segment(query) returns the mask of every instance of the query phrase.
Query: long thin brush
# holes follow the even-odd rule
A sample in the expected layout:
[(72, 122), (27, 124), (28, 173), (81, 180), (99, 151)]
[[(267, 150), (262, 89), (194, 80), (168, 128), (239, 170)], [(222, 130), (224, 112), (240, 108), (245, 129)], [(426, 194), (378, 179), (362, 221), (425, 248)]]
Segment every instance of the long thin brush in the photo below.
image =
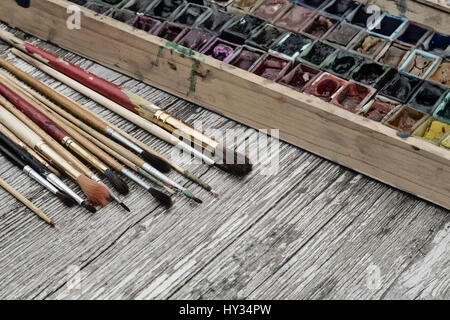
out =
[(12, 150), (9, 149), (4, 145), (0, 141), (0, 153), (4, 156), (13, 164), (21, 170), (32, 179), (40, 184), (56, 196), (66, 205), (71, 207), (77, 203), (71, 198), (71, 197), (64, 193), (60, 191), (43, 177), (37, 172), (15, 155)]
[(116, 175), (112, 169), (108, 167), (94, 155), (77, 143), (70, 135), (38, 109), (37, 105), (33, 105), (17, 93), (12, 90), (9, 86), (5, 84), (5, 79), (2, 84), (0, 81), (0, 93), (5, 97), (27, 116), (51, 136), (65, 146), (80, 156), (109, 178), (113, 185), (119, 192), (123, 192), (126, 194), (128, 191), (128, 187), (124, 181), (120, 177)]
[(108, 202), (109, 196), (110, 196), (108, 190), (102, 185), (90, 179), (68, 163), (67, 161), (54, 150), (39, 136), (5, 108), (4, 106), (7, 101), (2, 97), (0, 97), (0, 122), (3, 124), (30, 147), (33, 148), (53, 161), (57, 166), (78, 183), (80, 187), (90, 201), (95, 205), (105, 206)]
[(0, 186), (12, 195), (26, 206), (48, 224), (55, 228), (55, 229), (60, 230), (60, 228), (56, 225), (54, 221), (47, 216), (42, 210), (37, 207), (30, 201), (11, 186), (5, 181), (4, 180), (0, 178)]
[[(246, 174), (253, 168), (249, 160), (246, 156), (229, 149), (201, 132), (191, 127), (163, 110), (159, 107), (147, 100), (98, 76), (55, 55), (43, 49), (32, 44), (19, 39), (10, 33), (1, 32), (0, 37), (11, 44), (49, 66), (96, 92), (102, 95), (126, 109), (156, 124), (171, 133), (177, 132), (180, 137), (187, 138), (190, 142), (198, 145), (214, 155), (222, 168), (228, 170), (232, 173), (241, 176)], [(154, 128), (153, 131), (158, 133), (160, 138), (166, 140), (163, 133)]]
[[(5, 60), (0, 59), (0, 63), (7, 69), (19, 78), (40, 92), (53, 100), (68, 110), (81, 119), (109, 137), (113, 138), (129, 148), (137, 152), (142, 156), (146, 153), (153, 155), (154, 157), (153, 161), (149, 161), (149, 157), (142, 157), (151, 165), (155, 167), (158, 171), (164, 172), (169, 171), (164, 166), (168, 165), (172, 167), (178, 172), (198, 184), (218, 197), (217, 193), (210, 186), (199, 179), (186, 170), (167, 159), (148, 146), (114, 125), (98, 116), (83, 106), (68, 98), (16, 67)], [(154, 160), (159, 158), (161, 162)], [(139, 150), (144, 150), (144, 153)], [(56, 109), (55, 111), (59, 113)]]
[(91, 212), (95, 214), (96, 210), (95, 207), (85, 200), (79, 196), (68, 186), (54, 174), (30, 155), (30, 154), (23, 149), (7, 136), (0, 131), (0, 144), (4, 145), (11, 150), (12, 153), (17, 157), (24, 163), (32, 168), (36, 172), (41, 176), (45, 178), (45, 180), (53, 185), (61, 192), (71, 197), (75, 202), (84, 207)]

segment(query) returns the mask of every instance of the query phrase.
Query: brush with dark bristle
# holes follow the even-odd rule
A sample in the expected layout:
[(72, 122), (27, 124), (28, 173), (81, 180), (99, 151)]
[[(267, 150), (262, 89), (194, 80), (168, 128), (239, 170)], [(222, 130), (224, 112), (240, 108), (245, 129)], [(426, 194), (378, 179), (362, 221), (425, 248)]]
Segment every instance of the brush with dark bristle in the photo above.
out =
[(122, 195), (127, 195), (129, 192), (129, 188), (127, 184), (116, 172), (110, 171), (109, 173), (105, 173), (105, 175), (109, 180), (117, 192)]
[(171, 208), (173, 206), (173, 202), (170, 196), (165, 194), (162, 192), (153, 188), (150, 188), (148, 191), (154, 198), (167, 208)]
[(86, 209), (92, 213), (96, 213), (97, 211), (97, 210), (94, 205), (93, 206), (90, 202), (86, 201), (82, 201), (84, 202), (80, 205), (82, 206)]
[(251, 171), (253, 166), (250, 162), (249, 158), (242, 154), (240, 154), (233, 150), (226, 148), (224, 145), (220, 144), (215, 148), (216, 165), (220, 168), (235, 175), (235, 176), (242, 177), (246, 175)]
[(146, 151), (143, 151), (140, 155), (143, 159), (155, 168), (161, 172), (166, 173), (170, 172), (171, 168), (170, 164), (165, 161), (157, 156), (153, 155)]
[(71, 207), (77, 204), (75, 200), (71, 197), (65, 193), (60, 191), (59, 190), (56, 194), (56, 196), (61, 200), (59, 201), (63, 202), (66, 206)]

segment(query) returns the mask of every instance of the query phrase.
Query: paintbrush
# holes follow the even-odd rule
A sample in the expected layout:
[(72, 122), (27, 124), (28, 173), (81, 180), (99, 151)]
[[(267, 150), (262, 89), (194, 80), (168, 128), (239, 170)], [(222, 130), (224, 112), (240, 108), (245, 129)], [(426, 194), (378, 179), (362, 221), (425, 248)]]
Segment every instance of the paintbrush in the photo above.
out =
[(0, 125), (0, 132), (2, 133), (22, 149), (29, 154), (42, 165), (58, 177), (62, 177), (59, 171), (48, 163), (48, 161), (46, 160), (40, 155), (32, 149), (30, 148), (14, 135), (11, 131), (1, 124)]
[[(98, 116), (83, 106), (66, 97), (30, 75), (11, 64), (7, 61), (0, 58), (0, 64), (22, 80), (40, 92), (53, 100), (77, 116), (85, 122), (91, 125), (98, 130), (108, 136), (115, 139), (124, 145), (135, 151), (142, 156), (144, 153), (138, 150), (143, 150), (147, 153), (153, 155), (158, 159), (161, 159), (165, 165), (171, 165), (175, 170), (214, 194), (217, 198), (219, 196), (210, 186), (196, 177), (186, 170), (177, 165), (161, 155), (143, 143), (114, 125)], [(157, 169), (162, 172), (169, 171), (157, 161), (153, 161), (148, 163)], [(16, 83), (17, 81), (5, 73), (1, 73)], [(148, 160), (149, 157), (142, 157)], [(55, 111), (59, 113), (56, 109)]]
[[(23, 142), (13, 135), (9, 129), (5, 128), (3, 124), (0, 124), (0, 141), (5, 145), (17, 156), (25, 163), (30, 166), (33, 170), (37, 172), (49, 182), (61, 191), (66, 194), (70, 196), (74, 201), (88, 210), (93, 213), (97, 212), (96, 211), (95, 207), (89, 203), (89, 201), (85, 200), (79, 196), (57, 176), (27, 152), (22, 146)], [(11, 139), (12, 135), (15, 139)], [(16, 143), (20, 142), (21, 144)]]
[[(34, 54), (32, 57), (12, 48), (11, 52), (36, 67), (88, 97), (112, 111), (118, 114), (154, 135), (167, 142), (201, 159), (206, 163), (210, 165), (215, 165), (226, 171), (238, 176), (243, 176), (252, 170), (252, 166), (249, 160), (246, 156), (229, 149), (211, 139), (207, 140), (213, 144), (207, 149), (207, 153), (214, 155), (214, 159), (193, 147), (189, 144), (185, 143), (164, 129), (151, 122), (154, 117), (149, 110), (142, 108), (136, 113), (136, 110), (132, 111), (120, 104), (123, 100), (119, 99), (119, 94), (102, 96), (102, 86), (113, 88), (115, 85), (84, 70), (35, 46), (30, 45), (30, 47), (37, 48), (39, 53)], [(168, 119), (174, 124), (176, 123), (184, 128), (176, 130), (176, 134), (182, 137), (189, 126), (182, 126), (180, 121), (175, 118), (168, 115), (164, 115), (161, 110), (161, 118)], [(57, 70), (48, 66), (48, 61), (41, 54), (51, 59), (61, 70)], [(138, 104), (144, 103), (146, 100), (138, 96), (133, 96)], [(194, 137), (194, 142), (200, 141), (204, 147), (203, 140)], [(202, 136), (206, 136), (191, 128), (190, 133), (198, 132)], [(79, 82), (80, 78), (85, 80), (84, 84)], [(25, 49), (24, 51), (31, 54), (34, 50), (29, 51)], [(0, 65), (7, 67), (0, 59)], [(126, 94), (122, 94), (122, 99), (125, 96), (129, 98)], [(117, 99), (118, 103), (110, 99)], [(65, 75), (64, 72), (68, 72), (69, 76)], [(58, 60), (63, 61), (61, 65)], [(62, 65), (68, 66), (66, 69)], [(24, 47), (17, 46), (19, 49)], [(97, 92), (97, 88), (101, 93)]]
[(14, 106), (20, 110), (30, 119), (38, 125), (53, 138), (88, 162), (107, 177), (115, 188), (117, 190), (122, 194), (127, 194), (129, 189), (125, 182), (118, 176), (116, 172), (107, 166), (94, 155), (80, 145), (65, 131), (53, 121), (44, 114), (35, 106), (15, 92), (2, 80), (3, 83), (0, 82), (0, 93), (11, 102)]
[(55, 224), (53, 220), (48, 217), (44, 212), (37, 207), (30, 201), (21, 194), (11, 186), (2, 179), (0, 177), (0, 186), (12, 195), (26, 206), (47, 223), (53, 227), (58, 230), (60, 230), (60, 228)]
[(44, 140), (4, 107), (6, 101), (2, 96), (0, 99), (0, 122), (6, 126), (12, 132), (29, 146), (44, 155), (54, 163), (78, 184), (89, 200), (95, 205), (105, 206), (108, 202), (109, 196), (110, 196), (108, 190), (102, 185), (92, 180), (70, 164), (54, 150)]
[[(13, 151), (8, 148), (0, 141), (0, 153), (6, 158), (13, 164), (21, 170), (32, 179), (40, 184), (48, 190), (55, 195), (66, 205), (70, 207), (77, 203), (69, 196), (63, 192), (59, 191), (54, 185), (49, 182), (12, 152)], [(0, 133), (0, 140), (7, 138)]]

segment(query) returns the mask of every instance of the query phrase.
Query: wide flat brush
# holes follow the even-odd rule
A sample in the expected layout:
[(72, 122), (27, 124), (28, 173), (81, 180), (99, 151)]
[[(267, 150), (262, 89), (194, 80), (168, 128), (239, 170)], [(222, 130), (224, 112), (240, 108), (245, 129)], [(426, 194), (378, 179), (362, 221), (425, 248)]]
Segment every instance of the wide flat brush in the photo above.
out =
[(55, 224), (53, 220), (48, 217), (42, 210), (37, 207), (30, 201), (11, 186), (5, 181), (4, 180), (0, 178), (0, 186), (12, 195), (26, 206), (48, 224), (57, 229), (57, 231), (61, 229)]
[(61, 192), (71, 197), (75, 202), (84, 207), (91, 212), (95, 213), (97, 209), (86, 200), (85, 200), (79, 196), (68, 186), (61, 180), (27, 152), (23, 149), (7, 136), (0, 132), (0, 144), (5, 146), (22, 162), (30, 167), (48, 182), (57, 188)]
[(36, 107), (17, 93), (12, 90), (9, 86), (5, 84), (5, 80), (0, 81), (0, 93), (10, 101), (13, 105), (24, 113), (27, 117), (33, 121), (53, 138), (91, 164), (107, 177), (118, 191), (126, 194), (128, 192), (128, 188), (126, 184), (112, 169), (108, 167), (94, 155), (80, 145), (65, 131)]
[(4, 156), (13, 164), (21, 170), (32, 179), (40, 184), (56, 196), (66, 205), (70, 207), (76, 204), (76, 203), (71, 197), (64, 193), (60, 191), (43, 177), (37, 172), (15, 155), (12, 150), (9, 149), (4, 145), (0, 141), (0, 153)]
[(95, 205), (105, 206), (108, 202), (109, 196), (110, 196), (108, 190), (102, 185), (90, 179), (68, 163), (67, 161), (54, 150), (38, 135), (11, 113), (4, 107), (5, 99), (0, 98), (0, 122), (3, 124), (30, 147), (36, 150), (51, 160), (62, 170), (69, 176), (76, 181), (89, 200)]

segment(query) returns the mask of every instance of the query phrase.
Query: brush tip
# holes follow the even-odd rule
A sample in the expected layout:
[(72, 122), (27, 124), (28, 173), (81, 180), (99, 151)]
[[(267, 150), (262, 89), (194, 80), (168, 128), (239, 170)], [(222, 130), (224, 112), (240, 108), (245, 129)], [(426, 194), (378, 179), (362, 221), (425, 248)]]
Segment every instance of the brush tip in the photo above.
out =
[(171, 168), (171, 167), (166, 161), (162, 159), (157, 156), (153, 155), (146, 151), (141, 152), (141, 157), (147, 162), (162, 173), (166, 173), (170, 172)]
[(220, 195), (215, 191), (211, 189), (210, 191), (214, 196), (215, 198), (220, 199)]
[(76, 179), (82, 190), (85, 194), (90, 202), (95, 205), (98, 205), (103, 207), (107, 205), (109, 201), (110, 196), (109, 192), (106, 187), (96, 182), (84, 175), (82, 175)]
[(196, 202), (200, 204), (204, 203), (203, 202), (202, 200), (196, 197), (191, 198)]
[(153, 188), (150, 188), (149, 191), (150, 194), (163, 205), (167, 208), (171, 208), (173, 206), (173, 202), (171, 197), (168, 195), (167, 195), (160, 191)]
[(129, 188), (126, 182), (120, 177), (118, 173), (114, 172), (112, 172), (112, 173), (108, 175), (108, 178), (115, 189), (118, 192), (122, 195), (127, 195), (129, 192)]
[(56, 194), (56, 195), (60, 200), (62, 202), (67, 206), (70, 207), (74, 206), (76, 204), (75, 200), (65, 193), (60, 191), (59, 190)]
[(215, 152), (216, 160), (217, 165), (224, 170), (229, 172), (235, 176), (242, 177), (246, 175), (253, 170), (253, 166), (250, 162), (249, 158), (245, 155), (236, 152), (236, 151), (229, 149), (220, 143), (216, 148)]
[(86, 201), (85, 200), (82, 204), (83, 207), (92, 213), (96, 213), (97, 211), (97, 209), (90, 203)]
[(124, 208), (127, 212), (131, 212), (131, 211), (128, 206), (126, 206), (122, 201), (120, 204), (122, 208)]
[(51, 223), (50, 221), (50, 225), (58, 231), (61, 231), (61, 228), (52, 221)]

